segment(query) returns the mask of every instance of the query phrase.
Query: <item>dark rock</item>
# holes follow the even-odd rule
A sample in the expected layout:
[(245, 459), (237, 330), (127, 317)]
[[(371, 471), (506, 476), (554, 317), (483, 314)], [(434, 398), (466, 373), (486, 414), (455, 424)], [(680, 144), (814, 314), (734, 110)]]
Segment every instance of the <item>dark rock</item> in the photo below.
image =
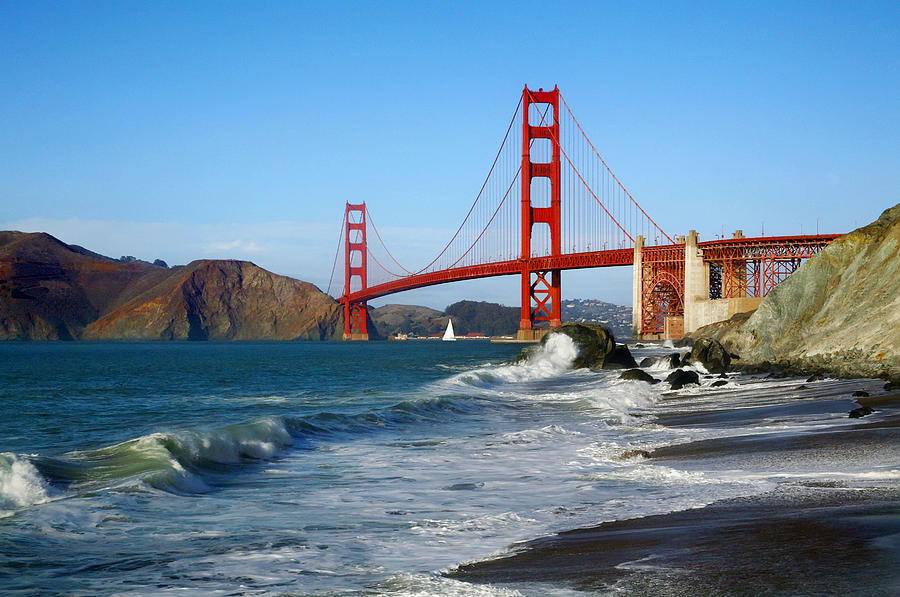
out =
[(671, 389), (676, 390), (681, 388), (686, 385), (692, 384), (699, 385), (700, 383), (699, 375), (694, 371), (686, 371), (682, 369), (677, 369), (670, 374), (665, 380), (671, 384)]
[(681, 353), (673, 353), (663, 358), (667, 363), (668, 367), (673, 369), (679, 367), (681, 360)]
[[(599, 325), (576, 323), (566, 323), (552, 330), (542, 338), (540, 345), (544, 345), (555, 335), (564, 334), (572, 339), (578, 350), (578, 355), (572, 365), (574, 369), (587, 368), (596, 370), (603, 368), (607, 360), (616, 350), (616, 343), (613, 335), (606, 327)], [(619, 359), (623, 359), (621, 353)], [(638, 366), (635, 362), (633, 367)]]
[(711, 384), (711, 387), (718, 387), (722, 386), (727, 385), (728, 382), (725, 380), (717, 380)]
[(537, 344), (533, 344), (527, 346), (522, 349), (519, 353), (512, 361), (514, 363), (518, 363), (527, 361), (535, 354), (538, 349), (539, 345)]
[(619, 377), (619, 379), (644, 381), (653, 384), (659, 383), (659, 381), (647, 373), (641, 370), (642, 369), (633, 368), (622, 373)]
[(861, 407), (854, 409), (849, 412), (849, 418), (860, 418), (871, 414), (875, 411), (871, 407), (867, 406), (861, 406)]
[(682, 369), (677, 369), (669, 374), (665, 379), (664, 381), (670, 383), (679, 376), (684, 373)]
[(645, 357), (639, 364), (640, 367), (644, 368), (652, 366), (657, 363), (657, 358), (655, 357)]
[(860, 390), (859, 390), (852, 393), (852, 397), (867, 397), (871, 395), (868, 392)]
[(804, 383), (804, 385), (801, 385), (796, 388), (797, 390), (801, 390), (808, 389), (808, 385), (807, 387)]
[(890, 381), (885, 384), (884, 389), (884, 390), (889, 391), (900, 389), (900, 382), (896, 381)]
[(625, 460), (634, 458), (639, 457), (646, 458), (650, 458), (650, 454), (648, 451), (640, 449), (632, 449), (624, 452), (619, 456), (619, 460)]
[(623, 344), (617, 344), (611, 355), (610, 353), (601, 367), (605, 369), (628, 369), (638, 367), (638, 363), (636, 362), (627, 346)]
[(718, 377), (721, 379), (728, 379), (728, 375), (724, 373), (720, 373)]
[(820, 381), (826, 378), (825, 377), (825, 376), (819, 373), (817, 373), (812, 375), (805, 381), (810, 382)]
[(709, 371), (715, 373), (720, 373), (726, 371), (730, 365), (731, 361), (731, 355), (717, 340), (702, 338), (695, 342), (690, 353), (686, 358), (686, 362), (699, 362)]
[(689, 337), (684, 337), (676, 341), (672, 344), (676, 347), (690, 347), (694, 345), (694, 340)]

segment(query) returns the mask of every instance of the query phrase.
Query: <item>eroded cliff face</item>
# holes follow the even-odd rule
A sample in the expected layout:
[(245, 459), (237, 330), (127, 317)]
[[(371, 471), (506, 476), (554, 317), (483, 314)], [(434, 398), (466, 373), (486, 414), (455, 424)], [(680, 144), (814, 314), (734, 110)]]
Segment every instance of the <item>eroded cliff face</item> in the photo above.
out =
[(344, 323), (341, 306), (311, 284), (271, 273), (249, 262), (226, 260), (205, 260), (170, 269), (139, 261), (125, 263), (64, 243), (48, 235), (0, 231), (0, 339), (42, 340), (65, 339), (217, 340), (315, 340), (339, 338)]
[(770, 362), (802, 369), (828, 370), (840, 375), (860, 375), (893, 378), (900, 377), (900, 203), (884, 212), (876, 222), (840, 237), (772, 291), (746, 321), (703, 328), (693, 335), (719, 338), (746, 363)]
[(108, 313), (89, 325), (84, 331), (83, 337), (89, 339), (240, 340), (309, 340), (332, 339), (342, 331), (342, 312), (339, 304), (311, 284), (271, 273), (249, 262), (226, 260), (203, 260), (181, 267), (170, 277), (123, 306)]

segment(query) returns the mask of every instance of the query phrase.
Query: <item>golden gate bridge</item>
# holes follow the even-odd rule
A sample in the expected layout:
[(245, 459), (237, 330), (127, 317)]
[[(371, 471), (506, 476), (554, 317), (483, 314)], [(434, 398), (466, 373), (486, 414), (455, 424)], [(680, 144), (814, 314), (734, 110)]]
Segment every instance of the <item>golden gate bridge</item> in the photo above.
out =
[[(393, 293), (461, 280), (519, 274), (522, 300), (518, 339), (531, 340), (541, 336), (541, 328), (561, 325), (561, 271), (569, 269), (634, 266), (634, 332), (639, 338), (678, 336), (683, 330), (692, 331), (699, 323), (752, 305), (798, 268), (802, 261), (822, 250), (836, 235), (745, 238), (738, 232), (733, 239), (699, 242), (694, 231), (686, 237), (672, 238), (652, 219), (616, 177), (588, 137), (558, 88), (535, 91), (525, 87), (484, 181), (461, 224), (443, 248), (421, 268), (409, 268), (399, 262), (385, 244), (366, 203), (346, 203), (339, 245), (327, 291), (344, 305), (344, 339), (368, 340), (367, 301)], [(714, 308), (694, 309), (702, 301), (711, 301)]]

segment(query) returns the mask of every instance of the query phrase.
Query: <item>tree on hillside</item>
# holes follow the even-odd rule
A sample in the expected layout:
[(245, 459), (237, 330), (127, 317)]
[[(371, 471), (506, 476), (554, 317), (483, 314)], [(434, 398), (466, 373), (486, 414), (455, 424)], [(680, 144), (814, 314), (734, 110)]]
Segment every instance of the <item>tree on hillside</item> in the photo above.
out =
[(463, 300), (450, 305), (445, 310), (445, 314), (453, 318), (455, 331), (461, 334), (479, 332), (490, 336), (515, 334), (518, 328), (520, 314), (518, 308), (480, 301), (473, 301)]

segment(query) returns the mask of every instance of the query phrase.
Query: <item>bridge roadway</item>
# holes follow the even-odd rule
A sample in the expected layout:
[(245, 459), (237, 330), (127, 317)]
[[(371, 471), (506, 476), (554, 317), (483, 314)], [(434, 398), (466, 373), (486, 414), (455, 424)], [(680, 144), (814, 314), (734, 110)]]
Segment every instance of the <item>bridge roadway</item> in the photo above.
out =
[[(521, 274), (524, 268), (531, 272), (621, 266), (630, 266), (634, 264), (634, 248), (606, 250), (511, 260), (453, 268), (439, 271), (416, 274), (368, 287), (344, 296), (342, 300), (349, 298), (351, 303), (375, 299), (390, 294), (450, 282), (489, 277)], [(841, 235), (814, 235), (721, 239), (697, 243), (704, 253), (704, 261), (715, 261), (720, 253), (739, 251), (749, 260), (764, 257), (777, 260), (796, 258), (807, 258), (811, 255), (808, 249), (811, 245), (819, 249)], [(675, 245), (649, 245), (644, 248), (662, 249), (668, 247), (684, 247), (683, 242)]]
[(534, 257), (528, 260), (520, 259), (453, 268), (439, 271), (416, 274), (381, 284), (370, 286), (366, 289), (354, 292), (349, 295), (350, 302), (370, 300), (393, 293), (449, 282), (497, 276), (520, 274), (526, 266), (529, 271), (541, 271), (633, 265), (634, 253), (633, 248), (565, 254), (557, 256)]

